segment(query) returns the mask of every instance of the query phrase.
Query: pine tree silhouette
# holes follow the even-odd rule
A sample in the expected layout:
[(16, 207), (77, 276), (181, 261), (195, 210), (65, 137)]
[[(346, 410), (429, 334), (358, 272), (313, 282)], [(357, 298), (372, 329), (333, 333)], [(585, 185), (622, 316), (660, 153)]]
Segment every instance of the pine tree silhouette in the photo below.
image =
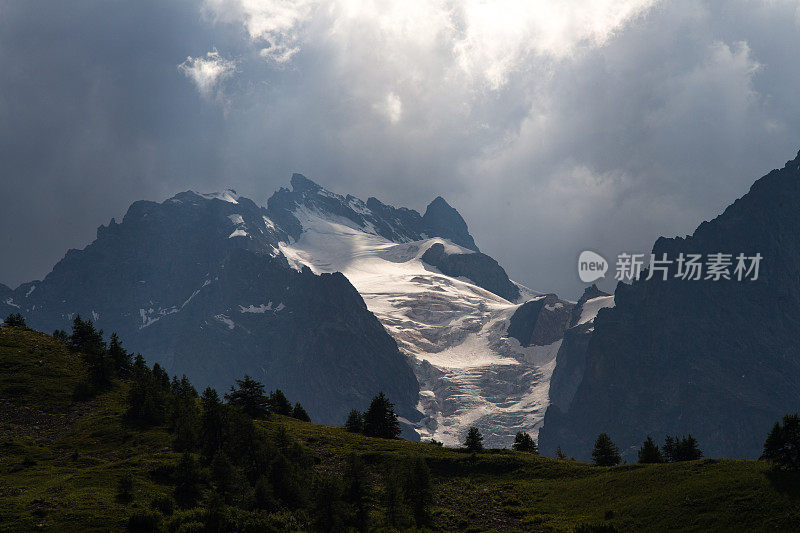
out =
[(364, 434), (368, 436), (392, 439), (396, 438), (400, 435), (401, 431), (397, 417), (394, 411), (394, 405), (381, 391), (372, 401), (369, 408), (364, 415), (364, 423), (363, 430)]
[(483, 442), (483, 437), (481, 433), (477, 427), (471, 426), (469, 429), (464, 442), (464, 447), (469, 451), (475, 453), (482, 451), (484, 449)]
[(618, 464), (621, 462), (621, 458), (618, 447), (614, 444), (609, 435), (605, 433), (601, 433), (596, 440), (592, 454), (593, 461), (596, 466), (613, 466)]

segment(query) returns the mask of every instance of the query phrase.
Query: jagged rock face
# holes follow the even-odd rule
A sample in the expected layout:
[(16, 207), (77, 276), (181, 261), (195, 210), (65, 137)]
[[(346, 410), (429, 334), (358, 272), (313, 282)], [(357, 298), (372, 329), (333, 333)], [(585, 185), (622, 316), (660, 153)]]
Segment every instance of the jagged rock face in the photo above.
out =
[(555, 294), (548, 294), (543, 297), (528, 301), (517, 309), (510, 319), (507, 332), (508, 336), (517, 339), (524, 348), (534, 344), (541, 345), (550, 344), (562, 338), (567, 327), (572, 313), (573, 304), (560, 300)]
[(479, 252), (461, 254), (455, 253), (447, 255), (443, 244), (437, 242), (427, 250), (421, 257), (422, 261), (436, 268), (445, 275), (453, 277), (467, 277), (477, 285), (510, 301), (516, 301), (520, 295), (520, 290), (508, 277), (503, 268), (492, 258)]
[(267, 211), (270, 218), (296, 240), (302, 233), (302, 224), (298, 217), (302, 218), (303, 214), (323, 213), (327, 216), (339, 217), (368, 232), (397, 243), (415, 241), (431, 237), (442, 237), (471, 250), (477, 249), (464, 221), (455, 209), (450, 206), (440, 197), (430, 204), (424, 216), (413, 210), (405, 208), (397, 208), (385, 204), (374, 198), (369, 198), (366, 203), (352, 195), (343, 196), (326, 190), (301, 174), (293, 174), (291, 180), (292, 190), (281, 188), (268, 201)]
[(631, 459), (646, 435), (662, 440), (665, 434), (693, 434), (708, 457), (757, 457), (770, 426), (783, 414), (796, 411), (800, 401), (800, 244), (800, 156), (757, 181), (745, 195), (714, 220), (702, 223), (690, 238), (659, 239), (652, 250), (659, 258), (663, 252), (673, 259), (679, 253), (763, 255), (758, 281), (688, 281), (672, 278), (664, 282), (659, 278), (616, 287), (614, 308), (598, 314), (588, 348), (585, 373), (568, 409), (549, 408), (539, 442), (546, 452), (560, 445), (568, 455), (586, 458), (598, 433), (606, 431)]
[(452, 207), (441, 197), (437, 197), (434, 201), (429, 204), (423, 217), (423, 222), (427, 231), (429, 236), (440, 236), (448, 239), (454, 243), (464, 247), (478, 252), (479, 250), (475, 243), (473, 238), (469, 233), (466, 223), (457, 210)]
[(43, 281), (22, 285), (10, 298), (34, 328), (50, 331), (57, 328), (68, 329), (75, 312), (93, 320), (108, 333), (117, 331), (129, 349), (141, 351), (149, 361), (162, 363), (170, 373), (185, 373), (199, 386), (213, 385), (223, 393), (235, 379), (249, 373), (270, 388), (282, 388), (292, 400), (302, 402), (315, 420), (325, 423), (342, 423), (351, 408), (365, 408), (372, 396), (382, 390), (388, 394), (404, 417), (414, 420), (419, 387), (413, 372), (394, 341), (368, 309), (358, 293), (342, 274), (317, 275), (292, 269), (276, 247), (289, 236), (265, 215), (266, 211), (249, 200), (235, 197), (209, 198), (188, 191), (162, 203), (137, 202), (131, 206), (122, 223), (99, 228), (97, 240), (82, 251), (71, 250)]
[(557, 410), (563, 412), (568, 410), (577, 389), (585, 373), (588, 343), (594, 330), (594, 320), (601, 309), (614, 306), (614, 297), (598, 289), (594, 284), (584, 290), (585, 291), (572, 310), (569, 327), (564, 333), (563, 341), (557, 356), (557, 362), (551, 378), (550, 384), (548, 412)]

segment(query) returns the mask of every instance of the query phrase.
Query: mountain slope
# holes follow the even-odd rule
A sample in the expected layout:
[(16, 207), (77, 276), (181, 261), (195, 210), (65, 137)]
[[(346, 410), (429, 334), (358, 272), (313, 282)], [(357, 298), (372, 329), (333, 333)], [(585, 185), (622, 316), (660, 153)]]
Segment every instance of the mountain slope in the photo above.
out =
[(758, 457), (764, 435), (776, 419), (800, 406), (800, 237), (800, 156), (755, 182), (750, 191), (712, 221), (702, 223), (690, 238), (658, 239), (652, 252), (675, 259), (679, 253), (763, 255), (758, 280), (685, 281), (674, 277), (617, 285), (614, 308), (598, 313), (586, 358), (586, 370), (570, 404), (550, 407), (539, 441), (546, 452), (560, 444), (567, 454), (586, 457), (597, 434), (605, 430), (632, 458), (633, 450), (648, 434), (660, 440), (666, 434), (693, 434), (707, 455), (729, 457)]
[[(11, 292), (0, 289), (4, 308), (23, 312), (32, 326), (46, 331), (67, 328), (77, 312), (101, 328), (120, 333), (132, 349), (144, 352), (172, 373), (185, 373), (201, 387), (211, 385), (224, 390), (246, 372), (302, 401), (316, 421), (341, 423), (351, 408), (365, 409), (372, 395), (383, 389), (396, 404), (410, 437), (431, 437), (450, 444), (460, 443), (469, 425), (482, 427), (490, 444), (509, 445), (517, 431), (538, 431), (548, 402), (549, 379), (573, 305), (553, 295), (539, 295), (513, 282), (496, 260), (480, 252), (462, 216), (440, 196), (429, 204), (425, 213), (330, 192), (301, 174), (293, 174), (290, 188), (281, 188), (262, 207), (230, 190), (206, 195), (188, 191), (160, 203), (141, 201), (133, 204), (121, 223), (99, 227), (96, 241), (83, 250), (70, 250), (43, 281), (28, 283)], [(531, 329), (527, 339), (506, 332), (512, 320), (522, 330)]]
[(271, 388), (281, 388), (304, 404), (316, 421), (342, 422), (351, 408), (365, 408), (372, 396), (382, 390), (391, 396), (402, 416), (415, 420), (418, 389), (416, 378), (394, 341), (365, 306), (361, 297), (341, 274), (317, 276), (307, 270), (300, 272), (291, 269), (276, 247), (289, 236), (266, 216), (266, 211), (248, 199), (235, 196), (232, 192), (206, 196), (186, 191), (162, 203), (135, 202), (120, 225), (115, 222), (99, 229), (97, 239), (84, 250), (70, 250), (43, 281), (24, 285), (15, 290), (10, 299), (26, 317), (30, 326), (44, 330), (67, 329), (76, 312), (94, 321), (100, 329), (118, 332), (131, 349), (146, 353), (172, 373), (186, 373), (199, 386), (213, 385), (222, 393), (242, 374), (251, 374)]

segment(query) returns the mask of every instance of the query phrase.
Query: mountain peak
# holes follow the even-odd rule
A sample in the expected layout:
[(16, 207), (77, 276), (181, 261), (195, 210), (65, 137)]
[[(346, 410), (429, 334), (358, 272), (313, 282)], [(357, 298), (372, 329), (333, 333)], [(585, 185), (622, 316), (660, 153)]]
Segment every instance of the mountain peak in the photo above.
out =
[(470, 234), (466, 223), (463, 218), (456, 209), (451, 206), (441, 196), (437, 196), (427, 207), (426, 211), (422, 218), (424, 225), (428, 228), (435, 234), (446, 238), (459, 245), (475, 251), (479, 250)]
[(600, 290), (594, 283), (589, 286), (585, 288), (584, 292), (580, 300), (587, 300), (603, 296), (610, 296), (610, 294)]
[(234, 189), (230, 188), (223, 189), (225, 190), (215, 192), (207, 193), (196, 193), (202, 197), (211, 200), (216, 199), (233, 204), (237, 204), (240, 197)]
[(437, 196), (428, 206), (428, 209), (431, 209), (431, 207), (438, 208), (448, 208), (453, 209), (445, 199), (441, 196)]
[(312, 192), (317, 191), (322, 189), (322, 187), (313, 181), (301, 174), (297, 173), (293, 173), (291, 178), (290, 183), (294, 192), (302, 193), (303, 192)]

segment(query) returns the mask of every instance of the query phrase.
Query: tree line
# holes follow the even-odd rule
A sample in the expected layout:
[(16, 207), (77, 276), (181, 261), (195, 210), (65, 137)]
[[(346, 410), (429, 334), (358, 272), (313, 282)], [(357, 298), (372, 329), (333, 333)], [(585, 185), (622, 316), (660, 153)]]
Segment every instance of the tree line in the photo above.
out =
[[(432, 479), (426, 461), (420, 457), (369, 467), (359, 455), (350, 453), (341, 472), (327, 474), (314, 469), (319, 460), (311, 450), (289, 435), (279, 415), (311, 421), (301, 403), (292, 404), (280, 389), (267, 393), (263, 384), (245, 374), (222, 396), (209, 386), (200, 395), (187, 377), (171, 376), (157, 362), (150, 367), (141, 354), (129, 354), (115, 333), (106, 341), (101, 330), (97, 330), (92, 321), (74, 317), (71, 334), (59, 329), (52, 336), (65, 344), (86, 363), (86, 379), (75, 389), (76, 400), (86, 400), (121, 384), (128, 388), (121, 422), (137, 432), (157, 426), (169, 432), (172, 450), (180, 454), (175, 463), (155, 465), (148, 475), (172, 487), (170, 496), (153, 498), (148, 504), (136, 501), (136, 484), (132, 470), (124, 471), (117, 479), (116, 500), (132, 507), (127, 526), (130, 531), (266, 531), (307, 530), (326, 531), (425, 528), (431, 521)], [(379, 394), (361, 418), (363, 434), (397, 439), (400, 432), (393, 405), (384, 394)], [(17, 314), (6, 319), (4, 326), (26, 328), (24, 317)]]
[[(198, 397), (186, 378), (170, 377), (156, 362), (151, 369), (147, 368), (140, 354), (134, 357), (124, 349), (116, 333), (111, 334), (108, 344), (104, 339), (102, 330), (97, 331), (91, 320), (85, 321), (78, 314), (73, 321), (71, 335), (60, 329), (52, 333), (55, 338), (68, 344), (72, 350), (81, 353), (88, 367), (88, 378), (76, 388), (75, 397), (85, 398), (106, 390), (114, 377), (124, 378), (131, 377), (133, 384), (130, 393), (130, 409), (128, 415), (130, 420), (149, 423), (160, 423), (170, 413), (169, 417), (173, 422), (181, 418), (190, 397)], [(263, 385), (246, 375), (223, 398), (229, 403), (255, 419), (273, 413), (308, 421), (310, 417), (300, 403), (292, 405), (280, 389), (265, 394)], [(380, 438), (399, 438), (401, 431), (393, 403), (381, 392), (372, 399), (368, 409), (363, 412), (353, 409), (345, 420), (345, 428), (349, 431)], [(796, 414), (786, 415), (773, 426), (765, 441), (761, 458), (788, 468), (800, 469), (800, 420)], [(660, 448), (649, 435), (638, 450), (638, 463), (658, 463), (696, 460), (704, 456), (696, 440), (691, 434), (687, 436), (666, 436), (663, 444)], [(596, 440), (592, 453), (593, 462), (600, 466), (612, 466), (622, 462), (619, 450), (607, 433), (601, 433)], [(462, 447), (471, 452), (483, 451), (483, 437), (478, 428), (472, 425), (468, 430)], [(528, 433), (521, 432), (516, 434), (512, 448), (519, 451), (538, 453), (536, 442)], [(5, 318), (4, 325), (11, 327), (28, 328), (22, 313), (12, 313)], [(169, 407), (165, 391), (170, 391), (173, 398), (178, 398), (177, 404)], [(565, 458), (559, 447), (556, 456)]]

